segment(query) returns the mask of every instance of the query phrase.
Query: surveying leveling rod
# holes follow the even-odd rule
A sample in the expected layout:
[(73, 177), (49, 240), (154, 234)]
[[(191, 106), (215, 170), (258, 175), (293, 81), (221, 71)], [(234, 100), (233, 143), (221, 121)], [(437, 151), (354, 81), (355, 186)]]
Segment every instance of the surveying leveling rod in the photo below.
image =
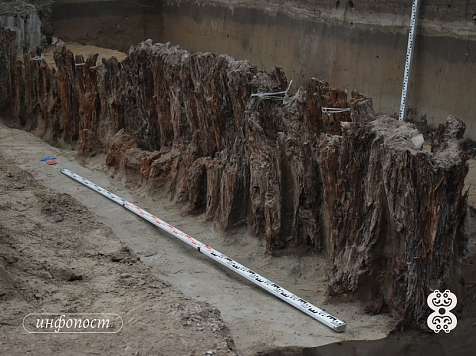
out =
[(408, 89), (411, 76), (411, 72), (413, 60), (414, 43), (416, 30), (416, 24), (418, 16), (419, 4), (419, 0), (413, 0), (411, 19), (410, 26), (408, 41), (407, 46), (407, 50), (405, 66), (403, 84), (402, 90), (400, 110), (399, 117), (399, 121), (405, 121), (405, 116), (408, 97)]
[(123, 199), (101, 187), (74, 173), (66, 169), (62, 169), (61, 172), (106, 197), (167, 232), (196, 249), (200, 252), (240, 275), (279, 298), (296, 308), (324, 324), (337, 332), (343, 332), (347, 324), (324, 311), (265, 278), (217, 251), (195, 239), (137, 206)]

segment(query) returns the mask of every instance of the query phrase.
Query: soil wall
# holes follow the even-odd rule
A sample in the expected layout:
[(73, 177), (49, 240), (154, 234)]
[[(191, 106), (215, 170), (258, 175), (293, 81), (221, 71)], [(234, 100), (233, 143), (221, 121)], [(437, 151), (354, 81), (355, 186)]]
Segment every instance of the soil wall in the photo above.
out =
[(16, 4), (9, 2), (0, 4), (0, 26), (12, 28), (16, 33), (16, 47), (17, 53), (21, 54), (29, 52), (30, 49), (35, 47), (41, 45), (42, 36), (41, 27), (41, 21), (38, 15), (36, 7), (30, 4)]
[[(170, 42), (191, 51), (226, 53), (238, 59), (249, 59), (262, 71), (279, 64), (297, 85), (306, 85), (309, 77), (322, 78), (349, 93), (354, 89), (372, 96), (376, 112), (391, 115), (398, 113), (399, 109), (409, 23), (412, 1), (370, 1), (366, 0), (344, 1), (325, 0), (307, 1), (221, 1), (188, 1), (104, 0), (100, 1), (58, 0), (55, 4), (53, 14), (55, 29), (58, 36), (64, 40), (84, 42), (123, 50), (140, 41), (150, 38), (157, 42)], [(430, 2), (421, 2), (414, 67), (411, 79), (409, 102), (409, 118), (422, 119), (434, 124), (442, 123), (449, 114), (465, 119), (468, 137), (476, 139), (476, 105), (470, 94), (476, 92), (475, 72), (476, 48), (476, 0), (449, 1), (439, 0)]]
[(52, 21), (55, 35), (65, 41), (69, 41), (115, 49), (123, 51), (127, 51), (129, 47), (149, 38), (159, 41), (162, 37), (163, 32), (162, 9), (162, 1), (147, 0), (57, 0), (53, 3), (52, 14)]

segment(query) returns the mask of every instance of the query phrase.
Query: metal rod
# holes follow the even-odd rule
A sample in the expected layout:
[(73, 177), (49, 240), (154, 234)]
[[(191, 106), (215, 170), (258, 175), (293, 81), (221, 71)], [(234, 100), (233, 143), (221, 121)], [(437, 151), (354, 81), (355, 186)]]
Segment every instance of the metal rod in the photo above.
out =
[(323, 113), (331, 113), (329, 114), (336, 113), (349, 112), (350, 110), (350, 108), (336, 108), (326, 107), (322, 107), (321, 109)]
[(399, 117), (399, 121), (405, 121), (405, 117), (408, 95), (408, 88), (410, 80), (413, 59), (414, 45), (415, 35), (416, 31), (418, 15), (419, 5), (419, 0), (413, 0), (412, 11), (407, 49), (405, 68), (404, 75), (402, 91)]
[(290, 88), (293, 81), (291, 80), (286, 90), (285, 91), (275, 92), (263, 93), (259, 93), (251, 94), (251, 97), (258, 97), (262, 99), (281, 100), (282, 100), (284, 104), (284, 100)]
[(195, 239), (162, 220), (133, 204), (67, 169), (62, 169), (61, 172), (73, 179), (106, 197), (172, 235), (191, 246), (210, 258), (226, 267), (284, 301), (301, 311), (312, 317), (337, 332), (344, 332), (346, 324), (340, 320), (276, 284), (205, 244)]

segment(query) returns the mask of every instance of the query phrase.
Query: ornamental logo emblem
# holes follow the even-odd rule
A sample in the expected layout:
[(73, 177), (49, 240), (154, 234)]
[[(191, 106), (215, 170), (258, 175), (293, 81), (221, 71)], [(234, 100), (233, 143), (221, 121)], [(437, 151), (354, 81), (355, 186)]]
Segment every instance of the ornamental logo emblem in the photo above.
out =
[(427, 305), (434, 311), (428, 316), (427, 323), (428, 327), (436, 333), (438, 333), (443, 330), (447, 334), (457, 326), (457, 318), (453, 313), (449, 312), (457, 306), (457, 296), (449, 290), (442, 292), (435, 290), (427, 297)]

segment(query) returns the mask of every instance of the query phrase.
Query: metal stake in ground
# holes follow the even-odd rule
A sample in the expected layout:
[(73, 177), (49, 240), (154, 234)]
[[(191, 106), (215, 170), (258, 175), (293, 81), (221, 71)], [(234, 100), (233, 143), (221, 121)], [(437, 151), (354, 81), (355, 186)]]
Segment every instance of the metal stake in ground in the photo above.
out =
[(399, 117), (399, 121), (405, 121), (405, 115), (407, 103), (408, 95), (408, 87), (411, 75), (411, 71), (413, 59), (414, 42), (415, 38), (416, 28), (416, 24), (418, 16), (419, 0), (414, 0), (413, 2), (412, 11), (407, 49), (406, 59), (402, 92), (400, 110)]
[(62, 169), (61, 172), (113, 201), (172, 235), (191, 246), (210, 258), (228, 268), (296, 308), (312, 317), (337, 332), (341, 332), (345, 330), (346, 324), (340, 320), (276, 284), (221, 253), (195, 239), (137, 206), (80, 176), (66, 169)]

